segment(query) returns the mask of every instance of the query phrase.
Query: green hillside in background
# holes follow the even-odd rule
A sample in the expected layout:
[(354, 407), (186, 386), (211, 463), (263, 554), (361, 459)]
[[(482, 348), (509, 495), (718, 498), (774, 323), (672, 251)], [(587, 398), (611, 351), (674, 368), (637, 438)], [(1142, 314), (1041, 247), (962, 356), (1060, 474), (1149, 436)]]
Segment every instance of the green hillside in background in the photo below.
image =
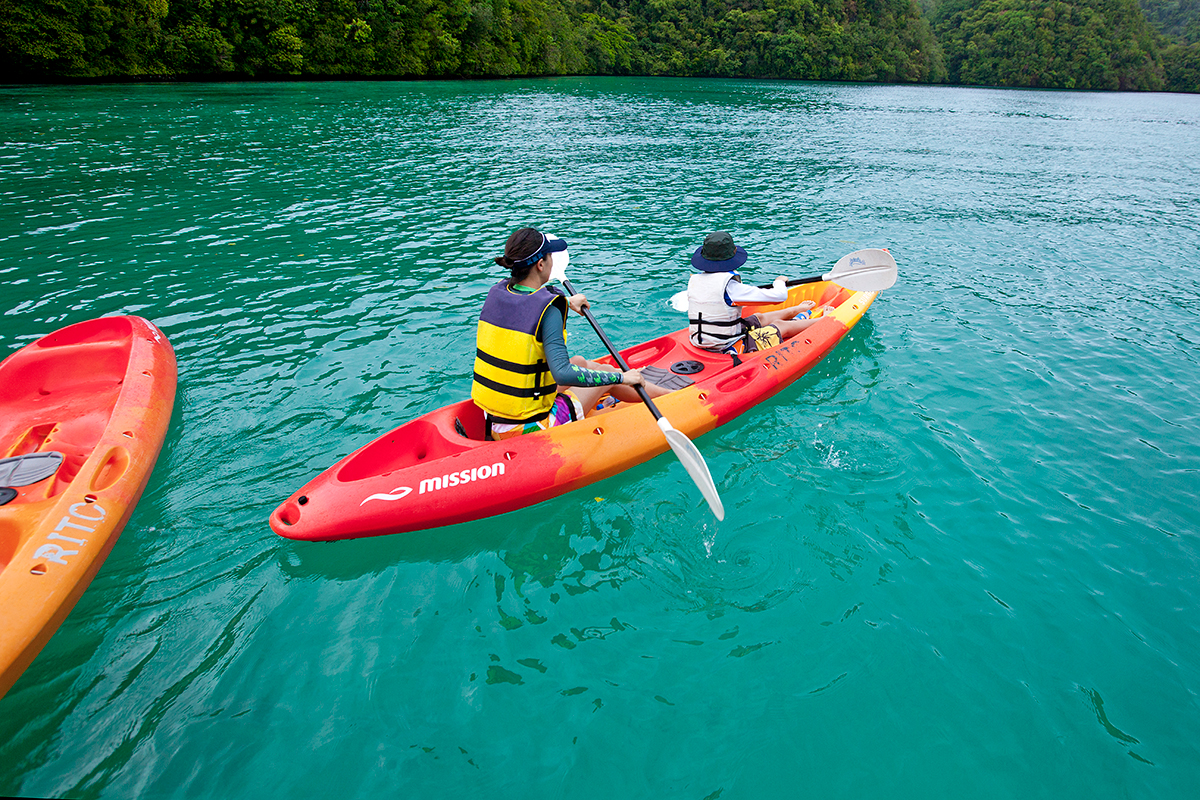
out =
[(493, 77), (580, 74), (608, 75), (706, 76), (1094, 89), (1200, 91), (1200, 0), (1020, 0), (787, 0), (297, 0), (0, 0), (0, 65), (9, 81), (153, 78), (225, 79), (375, 77)]
[(1200, 0), (1141, 0), (1140, 5), (1148, 20), (1159, 32), (1183, 41), (1193, 43), (1200, 41)]

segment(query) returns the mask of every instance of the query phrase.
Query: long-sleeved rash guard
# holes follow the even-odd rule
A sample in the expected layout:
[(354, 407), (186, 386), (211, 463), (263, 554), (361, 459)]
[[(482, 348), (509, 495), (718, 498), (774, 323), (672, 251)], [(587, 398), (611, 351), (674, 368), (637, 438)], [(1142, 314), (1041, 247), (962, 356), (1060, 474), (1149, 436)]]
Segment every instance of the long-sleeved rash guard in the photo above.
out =
[(541, 325), (541, 337), (548, 366), (557, 384), (561, 386), (593, 387), (621, 384), (621, 373), (597, 371), (578, 367), (570, 362), (564, 336), (564, 319), (559, 309), (552, 305), (543, 314)]
[(787, 299), (788, 293), (786, 288), (778, 289), (773, 286), (767, 289), (763, 289), (756, 286), (743, 284), (740, 280), (729, 281), (726, 286), (725, 297), (728, 304), (732, 306), (754, 303), (780, 303)]

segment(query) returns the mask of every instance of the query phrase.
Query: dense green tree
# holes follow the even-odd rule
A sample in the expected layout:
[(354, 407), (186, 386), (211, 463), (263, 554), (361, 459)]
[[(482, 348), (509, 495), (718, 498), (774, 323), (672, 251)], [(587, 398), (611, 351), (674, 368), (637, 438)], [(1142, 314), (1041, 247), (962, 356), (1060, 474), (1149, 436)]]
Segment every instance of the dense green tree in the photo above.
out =
[(164, 49), (164, 61), (174, 66), (174, 71), (185, 74), (211, 75), (228, 72), (233, 69), (232, 55), (233, 47), (218, 30), (194, 19), (173, 29), (165, 36)]
[(89, 50), (107, 43), (87, 37), (87, 31), (96, 27), (89, 19), (94, 16), (103, 18), (105, 9), (100, 4), (82, 3), (71, 0), (0, 0), (0, 64), (8, 75), (48, 74), (69, 77), (86, 75), (90, 72)]
[(111, 75), (141, 75), (162, 72), (162, 66), (158, 57), (161, 49), (160, 23), (167, 13), (167, 0), (0, 0), (0, 64), (10, 76), (52, 75), (66, 77), (99, 77)]
[[(642, 62), (636, 39), (623, 21), (608, 19), (597, 14), (588, 12), (581, 15), (581, 34), (585, 49), (584, 55), (592, 70), (600, 74), (630, 74), (638, 71)], [(714, 70), (714, 74), (722, 74)]]
[(1200, 91), (1200, 0), (1140, 0), (1140, 5), (1149, 23), (1167, 38), (1161, 47), (1165, 78), (1165, 86), (1168, 90), (1193, 92)]
[(1165, 75), (1165, 88), (1171, 91), (1186, 92), (1200, 92), (1200, 43), (1194, 42), (1189, 44), (1170, 43), (1163, 51), (1163, 59)]
[(1156, 90), (1164, 87), (1164, 68), (1154, 37), (1135, 0), (985, 0), (979, 3), (945, 4), (939, 10), (937, 30), (944, 52), (951, 83), (1002, 86), (1089, 89)]
[(200, 77), (338, 76), (441, 77), (607, 74), (752, 77), (889, 82), (938, 82), (1037, 87), (1200, 91), (1200, 0), (1140, 0), (1147, 14), (1132, 0), (313, 0), (0, 0), (0, 64), (12, 78), (69, 79), (152, 75)]
[(1190, 43), (1200, 42), (1200, 0), (1139, 0), (1139, 4), (1151, 25), (1160, 32), (1178, 40)]
[[(629, 62), (648, 74), (697, 76), (710, 75), (789, 78), (894, 81), (938, 81), (944, 76), (940, 50), (928, 23), (913, 0), (708, 0), (698, 3), (687, 0), (615, 0), (615, 4), (580, 0), (586, 18), (608, 24), (633, 38)], [(600, 56), (594, 63), (595, 72), (610, 71), (607, 49), (592, 32), (592, 47)]]
[(297, 75), (301, 74), (303, 65), (303, 43), (295, 26), (289, 24), (277, 28), (268, 34), (266, 44), (266, 66), (268, 71), (278, 74)]

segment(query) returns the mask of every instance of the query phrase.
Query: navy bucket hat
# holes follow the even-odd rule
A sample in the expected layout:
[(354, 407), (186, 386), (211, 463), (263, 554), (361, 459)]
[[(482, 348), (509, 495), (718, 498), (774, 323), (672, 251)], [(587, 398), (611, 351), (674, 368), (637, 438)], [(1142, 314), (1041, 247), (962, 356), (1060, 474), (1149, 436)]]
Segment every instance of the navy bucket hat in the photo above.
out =
[(692, 257), (692, 265), (699, 270), (712, 273), (733, 271), (745, 263), (748, 258), (747, 252), (741, 247), (734, 244), (732, 237), (729, 233), (722, 231), (716, 231), (706, 237), (702, 246), (695, 251)]

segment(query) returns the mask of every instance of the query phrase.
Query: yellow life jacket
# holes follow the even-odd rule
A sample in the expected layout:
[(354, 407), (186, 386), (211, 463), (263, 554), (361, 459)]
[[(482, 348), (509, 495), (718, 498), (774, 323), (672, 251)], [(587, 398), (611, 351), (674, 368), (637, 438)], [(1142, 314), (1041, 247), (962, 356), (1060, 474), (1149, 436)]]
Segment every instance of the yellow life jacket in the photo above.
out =
[(543, 316), (550, 306), (557, 305), (562, 313), (565, 325), (567, 306), (565, 295), (546, 285), (530, 295), (510, 288), (508, 281), (502, 281), (490, 290), (483, 306), (477, 329), (477, 347), (471, 398), (494, 421), (504, 423), (534, 422), (546, 418), (555, 401), (557, 385), (547, 364), (543, 344), (538, 337)]

